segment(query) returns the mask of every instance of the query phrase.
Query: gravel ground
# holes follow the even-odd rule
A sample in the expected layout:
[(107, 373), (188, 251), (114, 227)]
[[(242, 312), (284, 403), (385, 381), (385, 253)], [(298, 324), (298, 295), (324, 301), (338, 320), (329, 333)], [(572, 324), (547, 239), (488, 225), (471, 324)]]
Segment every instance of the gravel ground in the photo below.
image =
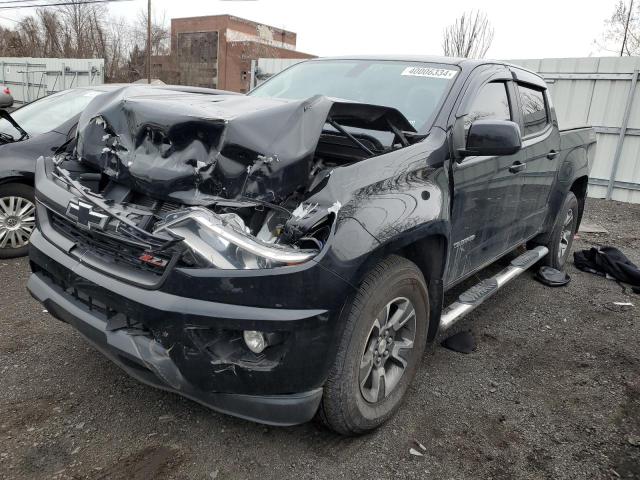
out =
[[(52, 478), (141, 479), (318, 478), (559, 479), (640, 478), (640, 296), (625, 291), (615, 282), (577, 271), (572, 264), (567, 267), (573, 281), (564, 289), (548, 289), (524, 274), (459, 324), (457, 330), (472, 329), (479, 346), (471, 355), (458, 354), (434, 344), (427, 350), (420, 370), (399, 413), (379, 431), (360, 438), (341, 438), (312, 424), (289, 428), (266, 427), (212, 412), (193, 402), (137, 383), (87, 345), (73, 329), (51, 318), (26, 292), (27, 260), (0, 261), (0, 478)], [(640, 265), (640, 205), (590, 200), (585, 218), (606, 228), (609, 234), (580, 234), (574, 248), (608, 244), (618, 246)], [(410, 455), (410, 448), (420, 449), (418, 441), (426, 448), (422, 457)], [(633, 302), (635, 307), (618, 307), (612, 302)]]

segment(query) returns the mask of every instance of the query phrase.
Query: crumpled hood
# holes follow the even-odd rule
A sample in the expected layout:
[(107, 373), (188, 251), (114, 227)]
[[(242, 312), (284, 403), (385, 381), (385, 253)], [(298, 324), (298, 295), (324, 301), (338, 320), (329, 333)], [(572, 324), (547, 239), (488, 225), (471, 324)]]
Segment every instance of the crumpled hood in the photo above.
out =
[(192, 93), (160, 88), (128, 86), (95, 98), (81, 115), (78, 126), (76, 152), (80, 159), (100, 169), (114, 180), (155, 198), (173, 200), (192, 205), (209, 203), (222, 199), (252, 198), (264, 201), (277, 202), (308, 183), (314, 153), (328, 116), (343, 125), (376, 130), (388, 130), (390, 120), (404, 130), (413, 130), (406, 118), (393, 108), (340, 101), (321, 96), (295, 101), (221, 93), (217, 94)]

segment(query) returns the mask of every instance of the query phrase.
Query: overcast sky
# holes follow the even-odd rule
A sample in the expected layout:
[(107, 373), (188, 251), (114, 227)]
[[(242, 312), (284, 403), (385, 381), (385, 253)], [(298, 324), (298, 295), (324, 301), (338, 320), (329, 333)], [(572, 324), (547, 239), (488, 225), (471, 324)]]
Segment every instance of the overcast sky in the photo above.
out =
[[(155, 10), (166, 13), (166, 18), (222, 14), (231, 14), (294, 31), (298, 34), (298, 50), (322, 56), (334, 55), (390, 53), (427, 54), (442, 54), (441, 39), (443, 29), (464, 11), (479, 8), (486, 12), (495, 29), (495, 38), (487, 56), (499, 59), (611, 55), (598, 49), (593, 40), (601, 38), (605, 19), (612, 13), (616, 0), (544, 0), (526, 1), (482, 0), (289, 0), (226, 1), (214, 0), (152, 0)], [(147, 6), (146, 0), (110, 4), (111, 11), (118, 16), (128, 16)], [(2, 14), (17, 19), (24, 10), (4, 10)]]

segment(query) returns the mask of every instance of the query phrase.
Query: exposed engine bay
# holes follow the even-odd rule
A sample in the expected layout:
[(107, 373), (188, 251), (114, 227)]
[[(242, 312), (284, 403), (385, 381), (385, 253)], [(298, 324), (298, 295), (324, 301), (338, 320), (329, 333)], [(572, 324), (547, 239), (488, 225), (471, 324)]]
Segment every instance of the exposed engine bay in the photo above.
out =
[(172, 260), (184, 266), (242, 269), (268, 268), (302, 263), (312, 258), (322, 249), (340, 207), (339, 202), (329, 205), (313, 204), (313, 195), (322, 189), (336, 168), (405, 147), (422, 139), (404, 116), (394, 108), (342, 101), (322, 96), (296, 101), (227, 94), (204, 94), (136, 87), (125, 87), (93, 99), (80, 118), (76, 136), (54, 157), (55, 177), (78, 195), (79, 201), (68, 206), (67, 215), (90, 230), (142, 248), (141, 260), (150, 268), (164, 269)]

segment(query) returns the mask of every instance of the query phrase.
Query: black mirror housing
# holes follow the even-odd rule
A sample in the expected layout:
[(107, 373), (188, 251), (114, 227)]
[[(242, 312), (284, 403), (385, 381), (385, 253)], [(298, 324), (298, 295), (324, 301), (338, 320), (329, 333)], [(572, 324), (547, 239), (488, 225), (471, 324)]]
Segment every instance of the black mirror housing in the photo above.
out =
[(519, 125), (512, 121), (496, 120), (477, 120), (471, 124), (469, 129), (465, 149), (459, 151), (460, 157), (473, 156), (489, 156), (510, 155), (514, 154), (520, 150), (522, 146), (521, 134)]

